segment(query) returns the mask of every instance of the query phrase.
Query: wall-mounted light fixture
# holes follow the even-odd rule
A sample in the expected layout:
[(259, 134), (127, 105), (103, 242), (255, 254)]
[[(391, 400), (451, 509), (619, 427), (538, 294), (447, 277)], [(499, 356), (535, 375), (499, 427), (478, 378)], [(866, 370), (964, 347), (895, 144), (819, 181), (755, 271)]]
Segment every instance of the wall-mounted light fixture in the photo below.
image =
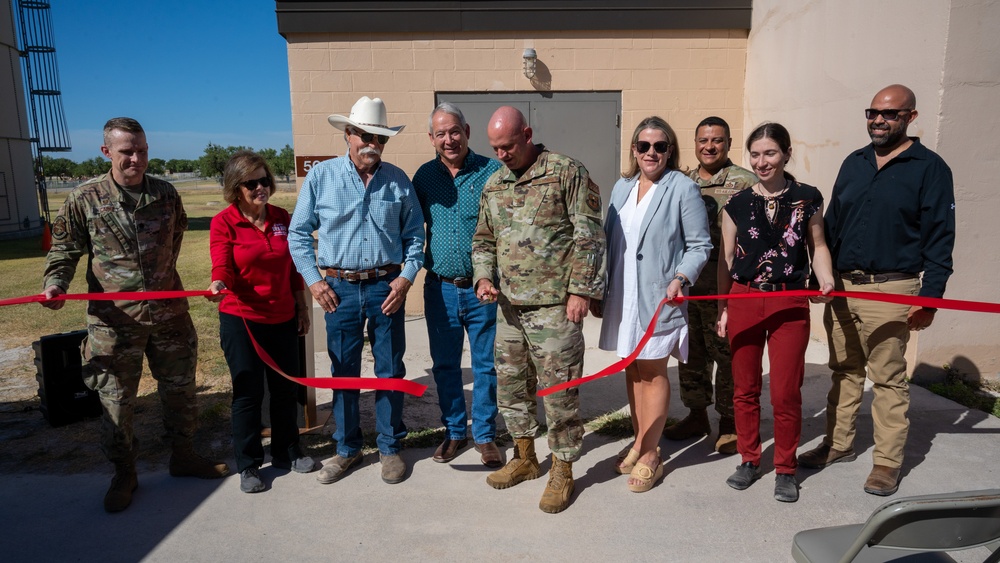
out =
[(531, 79), (536, 75), (536, 68), (537, 56), (536, 51), (532, 48), (526, 48), (523, 52), (523, 73), (526, 78)]

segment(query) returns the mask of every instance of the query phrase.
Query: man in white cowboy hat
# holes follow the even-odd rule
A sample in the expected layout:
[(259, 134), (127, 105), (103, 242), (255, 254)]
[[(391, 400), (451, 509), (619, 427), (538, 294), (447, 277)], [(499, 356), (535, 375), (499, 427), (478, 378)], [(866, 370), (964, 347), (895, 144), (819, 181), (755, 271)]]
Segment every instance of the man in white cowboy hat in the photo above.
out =
[[(379, 378), (404, 378), (405, 370), (402, 359), (405, 346), (404, 317), (405, 297), (423, 263), (424, 217), (410, 180), (401, 169), (380, 159), (387, 141), (404, 127), (387, 127), (387, 111), (381, 99), (363, 96), (354, 104), (349, 116), (329, 115), (328, 122), (343, 133), (348, 149), (346, 158), (336, 158), (319, 163), (310, 170), (301, 189), (288, 232), (289, 246), (294, 262), (316, 300), (325, 312), (328, 349), (333, 376), (359, 376), (366, 329), (374, 358), (375, 375)], [(324, 484), (335, 482), (362, 459), (362, 437), (359, 412), (360, 390), (335, 390), (334, 405), (336, 456), (325, 463), (316, 480)], [(376, 423), (383, 481), (393, 484), (404, 480), (407, 468), (398, 451), (407, 432), (402, 420), (403, 393), (393, 391), (376, 391)], [(314, 250), (312, 232), (318, 234), (318, 246)]]

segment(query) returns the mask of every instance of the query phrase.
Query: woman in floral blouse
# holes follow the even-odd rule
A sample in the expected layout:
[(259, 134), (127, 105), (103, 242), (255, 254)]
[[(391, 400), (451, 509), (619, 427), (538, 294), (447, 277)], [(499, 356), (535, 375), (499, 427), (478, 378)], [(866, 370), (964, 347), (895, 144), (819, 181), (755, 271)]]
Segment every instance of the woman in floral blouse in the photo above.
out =
[(799, 183), (784, 169), (792, 153), (790, 134), (781, 124), (765, 123), (754, 130), (747, 139), (752, 168), (760, 181), (751, 188), (735, 193), (723, 209), (723, 259), (719, 261), (719, 295), (776, 292), (761, 299), (733, 299), (720, 301), (717, 331), (720, 336), (728, 336), (731, 344), (737, 444), (743, 462), (726, 482), (735, 489), (744, 490), (761, 476), (760, 402), (763, 352), (766, 343), (770, 365), (770, 388), (774, 419), (775, 499), (785, 502), (798, 500), (798, 486), (795, 478), (797, 449), (801, 432), (801, 387), (804, 375), (804, 357), (810, 334), (809, 298), (782, 296), (782, 291), (805, 289), (810, 273), (810, 256), (814, 274), (824, 295), (813, 299), (817, 302), (827, 302), (834, 283), (830, 254), (823, 235), (822, 196), (815, 187)]

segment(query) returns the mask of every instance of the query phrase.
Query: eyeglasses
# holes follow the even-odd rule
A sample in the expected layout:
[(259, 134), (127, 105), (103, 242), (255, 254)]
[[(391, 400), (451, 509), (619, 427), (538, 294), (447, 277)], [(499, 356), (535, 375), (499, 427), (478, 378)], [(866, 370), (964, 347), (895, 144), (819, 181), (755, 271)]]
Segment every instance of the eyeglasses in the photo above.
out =
[(272, 185), (272, 181), (267, 175), (258, 179), (254, 179), (248, 180), (241, 182), (241, 185), (251, 191), (256, 190), (258, 185), (264, 188), (270, 188)]
[(385, 135), (376, 135), (371, 133), (358, 131), (359, 130), (353, 130), (352, 133), (360, 137), (361, 141), (365, 143), (371, 143), (372, 141), (377, 139), (378, 144), (382, 145), (386, 144), (389, 139), (389, 137)]
[(867, 120), (875, 120), (880, 114), (885, 121), (895, 121), (899, 118), (901, 113), (905, 112), (908, 113), (912, 111), (911, 109), (893, 109), (879, 110), (872, 108), (865, 109), (865, 115)]
[(651, 146), (658, 154), (662, 154), (666, 153), (671, 145), (665, 141), (659, 141), (652, 144), (646, 141), (637, 141), (634, 146), (639, 154), (644, 154), (648, 152)]

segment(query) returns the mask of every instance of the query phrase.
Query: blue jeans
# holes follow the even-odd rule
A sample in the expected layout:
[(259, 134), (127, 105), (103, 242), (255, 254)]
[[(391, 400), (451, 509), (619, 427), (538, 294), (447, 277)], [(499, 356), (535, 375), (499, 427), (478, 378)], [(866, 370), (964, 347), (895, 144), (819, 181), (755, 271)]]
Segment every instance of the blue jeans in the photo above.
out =
[(461, 363), (464, 340), (464, 331), (468, 333), (473, 374), (472, 411), (472, 432), (475, 443), (481, 444), (493, 441), (496, 433), (496, 419), (498, 412), (496, 393), (497, 379), (494, 364), (494, 347), (497, 307), (495, 303), (482, 305), (476, 297), (474, 288), (461, 289), (452, 284), (429, 278), (424, 281), (425, 315), (433, 364), (432, 370), (442, 413), (441, 419), (451, 439), (465, 439), (467, 422)]
[[(336, 377), (361, 377), (361, 356), (364, 345), (364, 332), (366, 328), (374, 359), (375, 375), (380, 378), (403, 378), (405, 374), (403, 355), (405, 347), (405, 314), (403, 305), (390, 317), (382, 313), (381, 307), (390, 290), (389, 283), (396, 275), (377, 280), (353, 282), (327, 277), (326, 281), (341, 300), (335, 312), (325, 314), (328, 352), (331, 362), (331, 374)], [(333, 411), (336, 427), (333, 438), (337, 443), (337, 454), (350, 458), (360, 451), (363, 441), (360, 426), (360, 390), (334, 390)], [(381, 454), (390, 455), (398, 453), (407, 430), (402, 420), (404, 394), (397, 391), (375, 391), (376, 429), (378, 433), (377, 444)]]

